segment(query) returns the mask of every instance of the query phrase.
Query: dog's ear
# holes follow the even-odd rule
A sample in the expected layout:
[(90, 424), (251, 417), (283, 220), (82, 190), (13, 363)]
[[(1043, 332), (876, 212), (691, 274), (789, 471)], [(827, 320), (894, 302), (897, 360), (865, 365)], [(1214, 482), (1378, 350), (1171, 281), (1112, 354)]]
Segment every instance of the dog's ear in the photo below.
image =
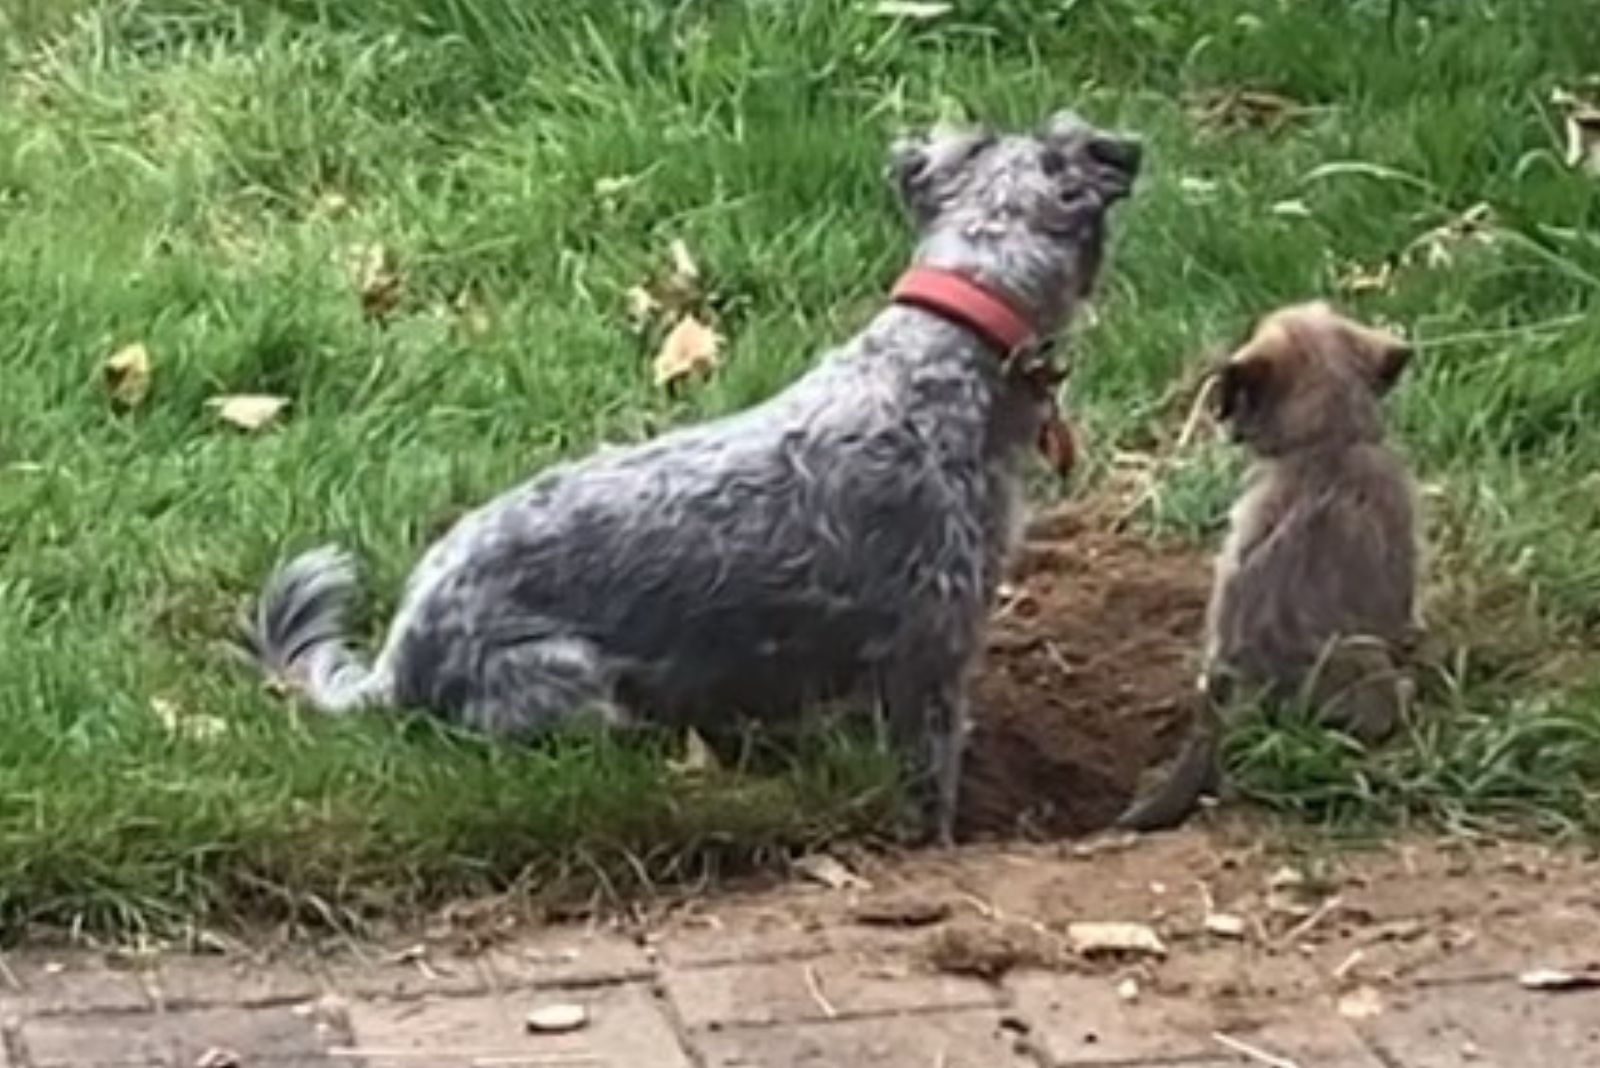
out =
[(925, 192), (929, 183), (931, 164), (928, 138), (922, 135), (909, 135), (898, 138), (891, 144), (886, 172), (887, 176), (904, 202), (913, 208)]
[(940, 124), (927, 134), (904, 137), (894, 143), (890, 151), (889, 173), (903, 202), (924, 223), (938, 212), (943, 191), (960, 178), (960, 173), (977, 155), (997, 141), (996, 133), (986, 128)]
[(1039, 135), (1044, 148), (1041, 164), (1046, 173), (1061, 182), (1086, 183), (1108, 203), (1129, 196), (1142, 166), (1143, 146), (1138, 139), (1098, 129), (1070, 109), (1055, 112), (1044, 124)]
[(1258, 409), (1264, 401), (1275, 374), (1274, 362), (1264, 355), (1248, 355), (1227, 360), (1216, 373), (1213, 387), (1214, 415), (1219, 422), (1226, 422), (1246, 412)]

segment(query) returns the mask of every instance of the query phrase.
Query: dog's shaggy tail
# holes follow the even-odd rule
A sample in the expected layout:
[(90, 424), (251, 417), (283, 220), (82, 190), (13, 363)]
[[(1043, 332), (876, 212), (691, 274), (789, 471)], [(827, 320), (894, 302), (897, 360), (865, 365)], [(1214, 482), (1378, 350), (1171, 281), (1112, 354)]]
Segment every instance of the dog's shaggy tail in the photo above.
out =
[(387, 678), (364, 663), (349, 646), (345, 630), (347, 608), (357, 587), (356, 570), (351, 556), (338, 548), (325, 546), (304, 553), (279, 568), (267, 582), (245, 637), (252, 653), (272, 681), (305, 696), (317, 708), (334, 714), (389, 700), (391, 687)]

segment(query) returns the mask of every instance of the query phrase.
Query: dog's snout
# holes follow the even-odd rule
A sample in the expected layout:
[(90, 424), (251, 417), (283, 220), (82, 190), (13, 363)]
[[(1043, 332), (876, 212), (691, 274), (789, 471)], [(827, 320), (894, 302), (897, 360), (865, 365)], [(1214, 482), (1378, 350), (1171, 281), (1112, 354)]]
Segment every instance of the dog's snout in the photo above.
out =
[(1089, 155), (1098, 163), (1124, 174), (1130, 181), (1138, 176), (1142, 163), (1143, 147), (1141, 142), (1132, 138), (1102, 133), (1098, 133), (1090, 139), (1087, 148)]

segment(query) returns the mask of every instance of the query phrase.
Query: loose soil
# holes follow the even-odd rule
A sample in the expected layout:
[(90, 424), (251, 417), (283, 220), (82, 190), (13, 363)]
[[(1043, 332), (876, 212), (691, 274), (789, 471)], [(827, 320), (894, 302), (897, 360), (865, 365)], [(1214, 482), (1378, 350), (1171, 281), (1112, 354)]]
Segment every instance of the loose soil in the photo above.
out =
[(1142, 770), (1172, 755), (1187, 723), (1210, 573), (1206, 556), (1193, 548), (1158, 544), (1116, 529), (1103, 510), (1080, 506), (1054, 511), (1033, 524), (990, 627), (987, 662), (973, 692), (974, 731), (970, 741), (958, 831), (964, 839), (1010, 836), (1049, 837), (1083, 834), (1106, 826), (1130, 801)]

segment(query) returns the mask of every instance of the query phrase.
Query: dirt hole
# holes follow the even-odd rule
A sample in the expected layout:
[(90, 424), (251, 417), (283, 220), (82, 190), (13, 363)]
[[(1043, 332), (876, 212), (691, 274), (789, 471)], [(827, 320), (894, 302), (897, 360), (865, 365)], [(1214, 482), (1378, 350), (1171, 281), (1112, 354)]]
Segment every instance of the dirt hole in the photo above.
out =
[(1210, 569), (1205, 554), (1192, 548), (1157, 544), (1132, 534), (1116, 532), (1102, 512), (1083, 506), (1057, 510), (1034, 522), (990, 628), (986, 664), (973, 689), (974, 729), (970, 740), (958, 831), (963, 838), (1080, 835), (1105, 827), (1131, 799), (1143, 768), (1174, 753), (1188, 719), (1183, 705), (1193, 688)]

